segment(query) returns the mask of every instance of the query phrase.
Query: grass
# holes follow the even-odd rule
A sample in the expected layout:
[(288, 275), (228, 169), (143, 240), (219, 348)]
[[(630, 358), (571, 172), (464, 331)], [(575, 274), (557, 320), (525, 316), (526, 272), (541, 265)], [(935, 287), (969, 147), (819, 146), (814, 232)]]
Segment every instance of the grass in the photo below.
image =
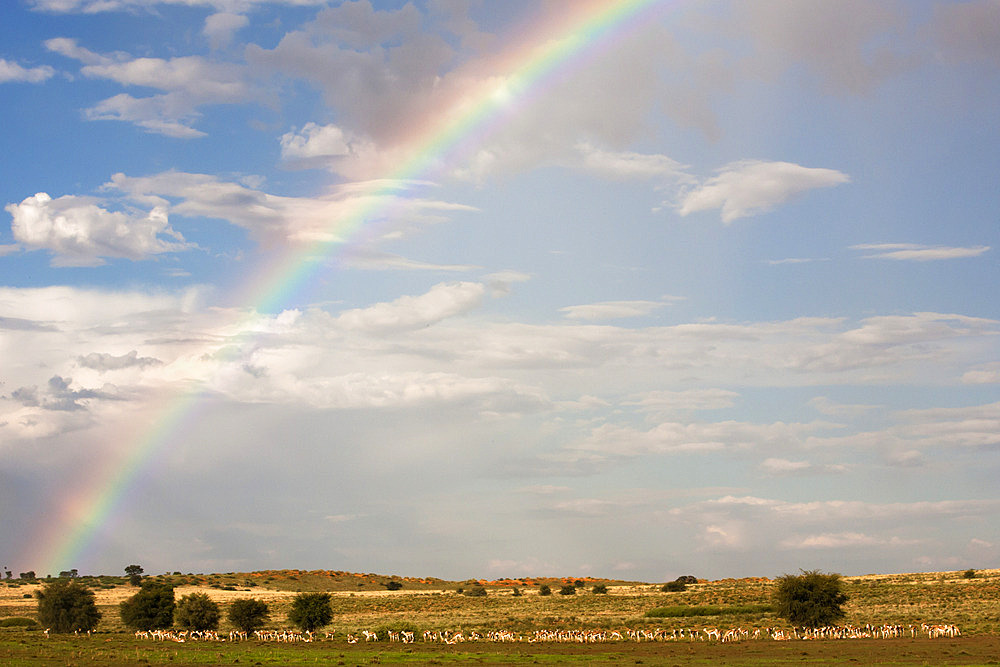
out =
[(644, 615), (648, 618), (685, 618), (690, 617), (713, 616), (760, 615), (774, 613), (774, 607), (769, 604), (757, 604), (753, 605), (713, 606), (677, 606), (659, 607), (650, 610)]
[[(467, 644), (456, 647), (417, 644), (347, 645), (346, 634), (389, 629), (473, 631), (507, 630), (526, 634), (538, 629), (674, 629), (705, 622), (693, 619), (716, 617), (707, 622), (724, 628), (728, 622), (745, 627), (783, 625), (770, 609), (773, 581), (757, 578), (702, 581), (676, 593), (661, 593), (660, 584), (590, 580), (572, 596), (540, 596), (537, 589), (542, 582), (558, 590), (568, 579), (532, 579), (450, 582), (441, 580), (290, 570), (259, 573), (164, 575), (155, 578), (177, 585), (176, 596), (203, 591), (225, 609), (235, 599), (253, 597), (266, 601), (272, 610), (269, 628), (287, 628), (292, 600), (300, 590), (329, 590), (333, 596), (335, 640), (306, 645), (185, 643), (166, 644), (135, 640), (118, 619), (118, 604), (138, 591), (123, 578), (105, 577), (80, 578), (93, 588), (102, 618), (93, 638), (45, 637), (38, 626), (29, 626), (38, 606), (33, 594), (43, 583), (0, 582), (0, 665), (123, 665), (302, 664), (523, 664), (542, 663), (622, 664), (640, 661), (646, 664), (849, 664), (1000, 664), (1000, 570), (978, 570), (974, 579), (957, 572), (845, 577), (844, 584), (848, 597), (846, 624), (884, 624), (955, 623), (965, 634), (960, 640), (887, 640), (896, 643), (877, 656), (864, 654), (863, 650), (877, 651), (878, 641), (854, 642), (862, 648), (846, 648), (846, 642), (821, 642), (829, 655), (817, 655), (812, 643), (795, 643), (796, 652), (778, 642), (752, 642), (735, 649), (693, 645), (690, 656), (682, 646), (622, 644), (575, 647), (536, 644), (508, 647), (486, 644)], [(483, 585), (486, 597), (469, 597), (456, 591)], [(590, 589), (598, 582), (608, 586), (608, 594), (593, 594)], [(403, 589), (389, 592), (384, 582), (403, 581)]]

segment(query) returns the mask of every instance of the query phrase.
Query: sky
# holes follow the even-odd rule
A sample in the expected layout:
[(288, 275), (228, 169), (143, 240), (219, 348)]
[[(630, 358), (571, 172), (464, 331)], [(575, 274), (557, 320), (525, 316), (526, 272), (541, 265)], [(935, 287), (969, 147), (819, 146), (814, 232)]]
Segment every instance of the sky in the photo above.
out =
[(689, 574), (705, 578), (767, 576), (817, 569), (848, 575), (1000, 567), (1000, 301), (997, 297), (1000, 195), (1000, 4), (995, 0), (762, 0), (755, 2), (652, 0), (16, 0), (3, 6), (0, 35), (0, 561), (13, 572), (114, 574), (137, 562), (149, 573), (324, 569), (460, 579), (530, 576), (586, 576), (655, 582)]

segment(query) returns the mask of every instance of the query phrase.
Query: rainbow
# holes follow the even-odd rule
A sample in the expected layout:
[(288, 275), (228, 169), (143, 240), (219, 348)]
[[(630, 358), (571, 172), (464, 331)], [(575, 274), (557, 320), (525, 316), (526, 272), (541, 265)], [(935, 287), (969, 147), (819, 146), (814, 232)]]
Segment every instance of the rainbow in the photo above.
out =
[[(679, 3), (675, 0), (579, 0), (549, 9), (548, 14), (536, 19), (517, 37), (517, 46), (502, 56), (504, 76), (490, 80), (440, 113), (405, 139), (402, 154), (410, 156), (392, 173), (358, 186), (361, 196), (353, 197), (347, 210), (330, 224), (328, 240), (308, 244), (281, 255), (243, 287), (238, 303), (249, 304), (245, 309), (256, 313), (277, 312), (327, 268), (327, 259), (348, 242), (357, 239), (368, 223), (386, 215), (400, 188), (422, 188), (451, 165), (459, 164), (521, 111), (529, 106), (537, 95), (594, 60), (642, 26)], [(128, 509), (125, 502), (169, 449), (167, 444), (178, 437), (186, 424), (193, 423), (204, 401), (200, 389), (167, 399), (148, 424), (123, 435), (123, 442), (131, 443), (113, 459), (95, 462), (89, 471), (80, 471), (76, 487), (64, 490), (41, 522), (45, 527), (27, 543), (31, 552), (22, 561), (41, 565), (39, 572), (53, 573), (72, 567), (86, 566), (99, 552), (101, 540)]]

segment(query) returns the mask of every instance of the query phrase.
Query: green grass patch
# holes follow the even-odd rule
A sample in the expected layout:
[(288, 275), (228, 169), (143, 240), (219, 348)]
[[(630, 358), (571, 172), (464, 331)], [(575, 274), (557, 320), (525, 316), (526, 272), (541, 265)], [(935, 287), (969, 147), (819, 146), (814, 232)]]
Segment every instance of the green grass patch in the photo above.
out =
[(7, 628), (19, 627), (22, 628), (38, 628), (39, 626), (37, 621), (31, 618), (21, 617), (13, 617), (0, 620), (0, 627)]
[(649, 618), (677, 618), (711, 616), (738, 615), (755, 615), (773, 613), (774, 609), (773, 605), (767, 604), (749, 604), (745, 605), (717, 606), (709, 605), (696, 606), (684, 605), (661, 607), (650, 610), (644, 615)]

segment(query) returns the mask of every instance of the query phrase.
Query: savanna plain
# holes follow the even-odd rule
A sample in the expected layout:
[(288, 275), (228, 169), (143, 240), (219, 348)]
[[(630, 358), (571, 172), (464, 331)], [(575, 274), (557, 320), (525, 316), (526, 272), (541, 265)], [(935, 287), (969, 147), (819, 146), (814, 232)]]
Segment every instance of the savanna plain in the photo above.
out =
[[(1000, 570), (945, 572), (844, 577), (844, 591), (849, 599), (842, 625), (857, 627), (892, 625), (907, 628), (901, 637), (775, 641), (766, 629), (792, 629), (769, 608), (775, 583), (767, 578), (699, 580), (679, 592), (664, 592), (661, 584), (587, 579), (514, 579), (462, 582), (346, 572), (286, 570), (227, 574), (168, 574), (149, 577), (175, 586), (176, 599), (193, 592), (207, 593), (224, 611), (235, 599), (253, 598), (266, 602), (270, 610), (267, 629), (292, 629), (287, 617), (295, 596), (302, 592), (329, 592), (333, 599), (334, 620), (309, 642), (247, 641), (156, 641), (138, 637), (121, 623), (119, 605), (139, 590), (123, 577), (79, 577), (94, 591), (102, 619), (91, 635), (46, 635), (43, 627), (12, 619), (34, 619), (37, 613), (35, 593), (45, 582), (6, 581), (0, 585), (0, 665), (7, 667), (46, 665), (264, 665), (481, 664), (498, 665), (567, 664), (610, 665), (1000, 665)], [(623, 639), (596, 643), (565, 641), (500, 642), (474, 639), (502, 630), (523, 638), (557, 630), (619, 632)], [(705, 638), (704, 629), (764, 629), (759, 638), (725, 642)], [(667, 637), (681, 630), (702, 630), (700, 640), (633, 641), (627, 631)], [(951, 624), (961, 629), (961, 636), (930, 638), (920, 627), (925, 624)], [(462, 633), (466, 641), (453, 644), (422, 640), (423, 631)], [(415, 643), (388, 642), (389, 632), (414, 631)], [(230, 629), (224, 613), (218, 636), (227, 640)], [(365, 633), (378, 634), (380, 641), (364, 641)], [(576, 589), (572, 595), (558, 594), (567, 585)], [(553, 595), (540, 595), (541, 587), (548, 586)], [(647, 615), (656, 609), (667, 611), (658, 616)]]

